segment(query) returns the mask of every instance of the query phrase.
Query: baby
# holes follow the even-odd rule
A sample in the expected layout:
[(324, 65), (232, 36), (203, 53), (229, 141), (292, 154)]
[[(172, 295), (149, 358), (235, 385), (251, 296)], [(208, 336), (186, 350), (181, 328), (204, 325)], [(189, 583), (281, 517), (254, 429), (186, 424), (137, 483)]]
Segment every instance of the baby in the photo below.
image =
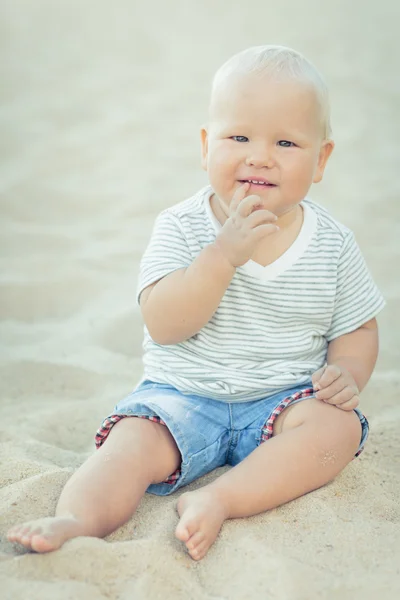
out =
[(226, 520), (262, 513), (318, 488), (333, 479), (362, 449), (368, 434), (368, 422), (358, 409), (359, 395), (371, 376), (377, 358), (378, 342), (376, 316), (385, 304), (367, 269), (352, 232), (306, 196), (312, 183), (320, 182), (334, 145), (330, 137), (329, 101), (326, 86), (314, 66), (299, 53), (285, 47), (263, 46), (241, 51), (220, 68), (214, 79), (207, 126), (201, 130), (202, 160), (211, 184), (188, 199), (160, 213), (141, 264), (138, 297), (145, 325), (144, 378), (103, 423), (96, 436), (97, 450), (68, 481), (57, 504), (56, 516), (12, 527), (7, 538), (39, 553), (58, 549), (66, 540), (79, 536), (107, 536), (130, 519), (146, 491), (166, 496), (221, 465), (233, 466), (206, 486), (182, 494), (178, 499), (176, 537), (184, 543), (193, 560), (204, 558)]

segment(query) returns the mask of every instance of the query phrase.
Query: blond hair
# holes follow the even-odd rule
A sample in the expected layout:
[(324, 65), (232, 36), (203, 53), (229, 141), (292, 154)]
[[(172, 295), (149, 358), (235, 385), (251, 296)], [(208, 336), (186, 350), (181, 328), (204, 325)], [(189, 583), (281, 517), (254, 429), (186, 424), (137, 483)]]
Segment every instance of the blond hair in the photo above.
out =
[(311, 85), (314, 89), (321, 109), (321, 118), (325, 139), (329, 138), (331, 134), (329, 92), (326, 84), (320, 73), (312, 63), (300, 53), (288, 47), (273, 45), (251, 47), (234, 55), (219, 68), (213, 79), (211, 97), (213, 97), (220, 85), (228, 78), (238, 75), (254, 74), (269, 75), (275, 78), (290, 79)]

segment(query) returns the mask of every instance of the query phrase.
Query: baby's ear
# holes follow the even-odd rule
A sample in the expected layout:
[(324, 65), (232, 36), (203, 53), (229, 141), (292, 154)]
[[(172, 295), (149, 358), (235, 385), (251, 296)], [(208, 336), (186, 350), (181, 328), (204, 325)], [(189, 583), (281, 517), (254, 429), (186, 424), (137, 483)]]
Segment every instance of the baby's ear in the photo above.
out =
[(318, 161), (316, 169), (313, 180), (314, 183), (318, 183), (322, 180), (325, 168), (328, 160), (334, 149), (334, 144), (333, 140), (326, 140), (322, 142), (319, 154)]
[(207, 130), (205, 126), (204, 125), (201, 129), (201, 146), (202, 168), (207, 171), (208, 163), (208, 134)]

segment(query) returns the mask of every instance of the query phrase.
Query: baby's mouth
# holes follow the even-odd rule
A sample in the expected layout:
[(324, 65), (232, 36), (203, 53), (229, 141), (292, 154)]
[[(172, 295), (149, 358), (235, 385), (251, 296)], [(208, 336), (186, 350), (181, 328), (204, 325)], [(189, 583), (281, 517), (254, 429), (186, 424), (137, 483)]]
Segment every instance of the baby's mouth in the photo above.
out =
[(254, 186), (263, 187), (267, 187), (271, 188), (272, 187), (276, 187), (276, 184), (274, 184), (264, 179), (246, 179), (242, 180), (239, 180), (240, 184), (249, 183)]

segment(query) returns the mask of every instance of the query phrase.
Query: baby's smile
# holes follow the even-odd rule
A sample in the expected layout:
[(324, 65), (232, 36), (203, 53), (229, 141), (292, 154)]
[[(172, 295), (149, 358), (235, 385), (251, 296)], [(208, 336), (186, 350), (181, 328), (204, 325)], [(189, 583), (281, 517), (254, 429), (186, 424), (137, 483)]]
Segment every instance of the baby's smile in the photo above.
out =
[(239, 183), (243, 184), (247, 182), (250, 183), (250, 190), (253, 186), (253, 188), (271, 188), (276, 187), (276, 184), (275, 184), (264, 178), (257, 178), (251, 179), (247, 178), (245, 179), (239, 180)]

